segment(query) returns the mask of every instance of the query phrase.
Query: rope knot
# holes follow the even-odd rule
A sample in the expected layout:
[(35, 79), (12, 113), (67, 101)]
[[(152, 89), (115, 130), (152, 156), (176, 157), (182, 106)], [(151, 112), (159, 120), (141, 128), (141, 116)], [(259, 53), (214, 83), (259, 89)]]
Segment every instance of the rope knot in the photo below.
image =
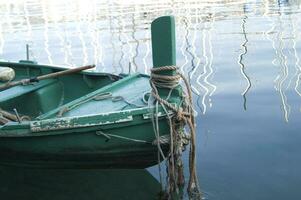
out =
[(183, 113), (183, 108), (181, 107), (179, 107), (177, 112), (176, 113), (176, 117), (178, 121), (187, 121), (185, 119), (186, 117), (184, 111)]

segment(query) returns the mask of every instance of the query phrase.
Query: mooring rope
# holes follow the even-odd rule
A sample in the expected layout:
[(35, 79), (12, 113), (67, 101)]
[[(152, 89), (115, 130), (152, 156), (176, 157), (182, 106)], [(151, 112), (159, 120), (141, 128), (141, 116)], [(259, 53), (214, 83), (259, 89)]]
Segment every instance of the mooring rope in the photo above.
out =
[[(196, 172), (196, 135), (194, 114), (193, 106), (192, 93), (190, 85), (184, 75), (179, 72), (178, 67), (174, 66), (164, 66), (151, 69), (150, 83), (152, 90), (151, 94), (160, 105), (166, 110), (166, 108), (172, 110), (175, 114), (169, 118), (170, 130), (170, 154), (168, 158), (168, 184), (169, 196), (173, 193), (178, 191), (178, 185), (184, 185), (183, 169), (181, 157), (184, 144), (183, 143), (185, 133), (183, 133), (184, 127), (186, 125), (188, 126), (191, 134), (190, 140), (191, 140), (189, 156), (189, 172), (190, 174), (187, 191), (188, 191), (190, 198), (197, 199), (201, 199), (201, 192), (199, 187), (198, 180)], [(177, 107), (167, 101), (171, 95), (173, 90), (177, 88), (180, 84), (180, 80), (183, 80), (186, 88), (187, 95), (186, 96), (183, 90), (184, 95), (183, 96), (184, 100), (181, 106)], [(170, 90), (168, 95), (166, 99), (161, 98), (157, 88), (165, 88)], [(175, 75), (163, 75), (157, 73), (162, 72), (165, 71), (175, 71)], [(160, 135), (157, 132), (156, 135)], [(154, 124), (157, 126), (159, 124)]]

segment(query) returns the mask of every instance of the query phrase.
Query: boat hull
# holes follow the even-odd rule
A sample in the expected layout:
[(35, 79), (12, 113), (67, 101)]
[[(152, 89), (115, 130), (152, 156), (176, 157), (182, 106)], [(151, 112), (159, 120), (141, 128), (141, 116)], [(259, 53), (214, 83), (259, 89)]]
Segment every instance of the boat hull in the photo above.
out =
[[(0, 138), (0, 164), (5, 165), (10, 165), (35, 168), (68, 168), (72, 169), (81, 168), (90, 168), (143, 169), (158, 164), (158, 149), (156, 144), (153, 144), (155, 137), (151, 121), (150, 122), (115, 128), (102, 127), (100, 128), (94, 127), (93, 131), (84, 130), (77, 132), (70, 132), (66, 134), (26, 137), (14, 137)], [(168, 130), (166, 120), (161, 119), (160, 126), (162, 130)], [(165, 154), (168, 152), (169, 144), (162, 144), (161, 147)], [(101, 131), (102, 135), (98, 133)]]

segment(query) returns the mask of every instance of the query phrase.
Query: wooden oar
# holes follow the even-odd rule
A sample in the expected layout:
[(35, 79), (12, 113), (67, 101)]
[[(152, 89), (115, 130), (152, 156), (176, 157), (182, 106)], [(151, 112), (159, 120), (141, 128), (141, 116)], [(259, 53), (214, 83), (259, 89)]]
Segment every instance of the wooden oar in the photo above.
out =
[(69, 69), (62, 71), (48, 74), (32, 78), (24, 79), (17, 81), (8, 82), (7, 84), (0, 85), (0, 90), (8, 89), (9, 88), (19, 85), (25, 85), (31, 83), (38, 82), (38, 81), (47, 79), (54, 78), (70, 74), (74, 73), (88, 69), (94, 68), (96, 66), (94, 65), (90, 65), (86, 66), (83, 66), (70, 69)]
[(3, 125), (9, 122), (10, 120), (6, 118), (1, 115), (0, 116), (0, 125)]
[(8, 112), (3, 110), (0, 108), (0, 117), (1, 115), (5, 118), (13, 121), (17, 121), (18, 120), (16, 116)]

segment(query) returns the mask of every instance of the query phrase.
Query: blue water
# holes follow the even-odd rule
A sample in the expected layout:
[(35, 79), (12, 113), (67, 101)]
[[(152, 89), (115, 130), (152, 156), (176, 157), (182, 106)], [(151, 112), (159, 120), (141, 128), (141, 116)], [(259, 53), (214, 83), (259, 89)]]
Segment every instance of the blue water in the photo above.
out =
[[(176, 19), (177, 49), (177, 64), (190, 80), (193, 88), (197, 120), (198, 148), (197, 164), (199, 180), (205, 198), (210, 200), (273, 199), (301, 199), (301, 155), (301, 73), (300, 54), (301, 4), (300, 0), (288, 1), (259, 0), (241, 1), (230, 0), (210, 1), (160, 1), (152, 0), (144, 2), (140, 1), (101, 1), (95, 0), (88, 3), (84, 1), (50, 1), (35, 0), (29, 1), (0, 2), (0, 57), (9, 60), (25, 59), (25, 44), (30, 44), (30, 57), (38, 62), (45, 63), (61, 64), (69, 66), (96, 63), (98, 71), (115, 73), (136, 71), (148, 73), (152, 65), (150, 37), (150, 22), (157, 17), (164, 15), (174, 15)], [(148, 170), (156, 177), (157, 167)]]

